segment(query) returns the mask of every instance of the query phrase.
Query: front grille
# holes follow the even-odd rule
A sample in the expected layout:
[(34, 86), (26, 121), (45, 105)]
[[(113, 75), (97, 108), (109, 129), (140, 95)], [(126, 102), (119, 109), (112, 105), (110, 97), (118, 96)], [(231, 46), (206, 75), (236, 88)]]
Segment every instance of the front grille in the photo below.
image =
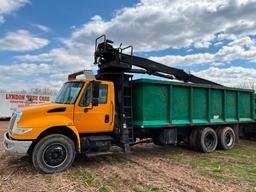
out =
[(14, 112), (10, 120), (9, 127), (10, 130), (12, 130), (16, 122), (17, 115), (16, 112)]

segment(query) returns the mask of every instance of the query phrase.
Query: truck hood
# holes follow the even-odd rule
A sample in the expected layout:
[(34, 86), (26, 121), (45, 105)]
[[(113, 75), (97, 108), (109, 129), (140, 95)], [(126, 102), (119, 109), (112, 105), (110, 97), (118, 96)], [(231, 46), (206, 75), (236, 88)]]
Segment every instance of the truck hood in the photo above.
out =
[(64, 125), (68, 124), (69, 125), (73, 124), (73, 115), (74, 105), (70, 104), (69, 104), (48, 103), (50, 104), (42, 104), (24, 108), (21, 109), (22, 115), (20, 120), (18, 124), (19, 127), (40, 127), (48, 123), (52, 122), (54, 126), (55, 124), (56, 126), (60, 125)]
[(67, 106), (71, 106), (66, 104), (50, 103), (46, 103), (48, 104), (43, 104), (35, 105), (27, 107), (25, 107), (21, 109), (20, 109), (24, 115), (24, 113), (37, 112), (46, 112), (56, 109), (54, 110), (58, 109), (63, 108), (61, 109), (66, 109)]

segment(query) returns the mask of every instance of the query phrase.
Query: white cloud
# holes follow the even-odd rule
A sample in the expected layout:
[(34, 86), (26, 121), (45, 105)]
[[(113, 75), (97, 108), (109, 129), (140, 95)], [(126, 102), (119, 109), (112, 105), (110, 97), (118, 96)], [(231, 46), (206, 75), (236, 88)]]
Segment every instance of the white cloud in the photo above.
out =
[(43, 84), (44, 88), (60, 89), (63, 83), (63, 80), (50, 79), (42, 78), (38, 78), (34, 80), (35, 86), (36, 87), (42, 87)]
[(61, 86), (63, 83), (63, 81), (54, 79), (47, 79), (42, 77), (38, 77), (36, 78), (30, 80), (30, 81), (22, 79), (8, 78), (10, 79), (3, 81), (4, 80), (0, 80), (2, 90), (11, 91), (15, 91), (30, 90), (34, 88), (42, 88), (40, 89), (48, 88), (52, 89), (59, 90)]
[(0, 72), (1, 76), (5, 76), (7, 74), (9, 75), (28, 76), (40, 74), (43, 74), (52, 73), (54, 69), (53, 68), (51, 65), (43, 63), (39, 64), (34, 64), (23, 63), (19, 64), (15, 64), (5, 65), (1, 65), (1, 70)]
[(67, 79), (67, 76), (62, 78), (61, 79), (55, 76), (49, 75), (52, 74), (59, 74), (59, 70), (54, 65), (50, 64), (42, 63), (38, 64), (26, 63), (20, 63), (22, 64), (17, 64), (1, 65), (0, 76), (2, 77), (0, 80), (0, 86), (2, 90), (12, 91), (23, 90), (28, 90), (34, 88), (48, 88), (59, 89), (63, 83), (63, 79)]
[(50, 30), (47, 26), (40, 24), (33, 24), (33, 26), (39, 29), (44, 32), (49, 32)]
[(89, 60), (89, 56), (84, 55), (86, 56), (75, 54), (73, 54), (66, 49), (62, 48), (57, 48), (59, 49), (52, 49), (49, 53), (45, 53), (37, 55), (32, 55), (26, 54), (28, 55), (17, 56), (16, 59), (17, 59), (24, 62), (51, 62), (57, 66), (62, 68), (59, 70), (70, 70), (72, 67), (72, 70), (75, 70), (85, 68), (91, 68), (92, 61), (93, 57), (93, 51), (91, 54), (91, 60), (90, 58)]
[(52, 58), (50, 53), (45, 53), (37, 55), (32, 55), (28, 54), (20, 56), (16, 56), (15, 58), (21, 61), (34, 62), (49, 62), (53, 61), (53, 58)]
[(177, 56), (169, 55), (161, 57), (150, 57), (149, 59), (153, 60), (157, 62), (162, 63), (166, 65), (174, 66), (181, 65), (186, 66), (191, 66), (197, 64), (207, 63), (215, 61), (214, 60), (214, 55), (207, 53), (198, 53), (200, 54), (195, 54), (183, 56)]
[(234, 40), (238, 37), (236, 35), (232, 34), (221, 33), (217, 35), (216, 38), (217, 41), (230, 40)]
[[(65, 46), (62, 48), (55, 48), (46, 53), (36, 55), (26, 54), (15, 58), (23, 62), (38, 62), (53, 63), (54, 69), (58, 68), (59, 73), (53, 72), (49, 73), (51, 78), (64, 78), (67, 72), (72, 72), (79, 69), (86, 68), (91, 68), (93, 57), (94, 39), (101, 34), (105, 34), (117, 43), (122, 42), (127, 45), (132, 44), (136, 51), (140, 51), (144, 52), (162, 50), (170, 48), (207, 48), (211, 45), (217, 46), (219, 50), (215, 53), (209, 53), (205, 52), (201, 53), (184, 55), (168, 55), (161, 57), (151, 57), (149, 58), (167, 65), (178, 66), (191, 66), (195, 64), (200, 64), (211, 63), (212, 67), (207, 71), (196, 72), (199, 75), (209, 76), (215, 73), (220, 74), (222, 70), (227, 73), (232, 71), (236, 72), (242, 69), (242, 74), (246, 74), (247, 68), (218, 68), (228, 62), (238, 59), (244, 59), (250, 61), (256, 61), (256, 49), (255, 40), (251, 37), (256, 35), (256, 24), (255, 20), (256, 14), (256, 0), (245, 1), (237, 0), (218, 0), (214, 1), (206, 0), (191, 1), (181, 0), (142, 0), (137, 5), (119, 10), (115, 14), (111, 19), (105, 20), (99, 15), (92, 17), (90, 21), (81, 26), (76, 26), (72, 28), (72, 33), (70, 37), (63, 40)], [(223, 77), (228, 85), (239, 76), (234, 76), (227, 78), (220, 76), (215, 79), (220, 82)], [(249, 74), (248, 77), (253, 77)]]
[(0, 51), (29, 51), (39, 49), (47, 45), (48, 45), (49, 41), (46, 39), (41, 38), (37, 37), (29, 32), (30, 31), (23, 30), (19, 30), (15, 32), (9, 32), (1, 39), (0, 40)]
[(228, 86), (239, 86), (242, 84), (246, 82), (255, 82), (256, 76), (256, 69), (254, 68), (247, 68), (239, 66), (232, 66), (228, 68), (209, 67), (211, 68), (197, 72), (194, 72), (193, 74), (200, 77), (211, 80), (212, 81)]
[(219, 47), (217, 46), (222, 46), (223, 44), (223, 42), (217, 42), (213, 44), (214, 46)]
[(215, 53), (201, 53), (182, 56), (178, 55), (172, 56), (174, 55), (168, 55), (160, 57), (150, 57), (149, 59), (168, 65), (175, 66), (190, 66), (198, 64), (215, 63), (221, 63), (230, 62), (239, 59), (249, 60), (254, 60), (256, 56), (256, 45), (255, 40), (254, 40), (247, 36), (248, 37), (243, 37), (230, 42), (227, 46), (224, 46), (221, 48)]
[[(109, 20), (104, 20), (101, 16), (97, 15), (91, 18), (91, 20), (80, 27), (76, 27), (72, 33), (70, 38), (64, 40), (66, 47), (59, 49), (54, 49), (48, 53), (37, 55), (27, 55), (17, 57), (23, 61), (35, 61), (61, 63), (66, 66), (78, 65), (82, 65), (90, 68), (92, 62), (92, 58), (95, 38), (99, 35), (106, 33), (111, 39), (128, 44), (132, 44), (136, 50), (144, 51), (159, 50), (169, 48), (187, 47), (192, 46), (196, 48), (207, 48), (215, 41), (219, 42), (214, 46), (221, 46), (225, 39), (234, 42), (221, 48), (216, 54), (208, 53), (203, 53), (181, 56), (150, 57), (153, 59), (168, 64), (173, 65), (183, 63), (189, 65), (213, 62), (231, 61), (241, 56), (248, 59), (249, 54), (254, 55), (253, 50), (251, 53), (242, 46), (246, 44), (252, 46), (252, 41), (248, 35), (256, 34), (256, 23), (254, 19), (256, 16), (256, 0), (249, 1), (227, 0), (206, 1), (206, 0), (193, 1), (189, 2), (184, 0), (166, 0), (162, 1), (140, 0), (142, 1), (133, 7), (125, 8), (120, 10)], [(238, 53), (237, 56), (231, 52)]]
[(4, 16), (10, 14), (18, 9), (22, 7), (26, 4), (29, 3), (29, 0), (0, 0), (0, 24), (4, 22), (5, 21)]
[(239, 39), (235, 39), (235, 40), (230, 42), (229, 45), (234, 46), (232, 45), (244, 46), (248, 47), (252, 46), (256, 44), (255, 41), (256, 40), (251, 39), (251, 38), (247, 36)]
[(194, 45), (195, 48), (207, 48), (212, 44), (210, 42), (206, 42), (200, 41), (202, 42), (196, 42)]
[(94, 16), (91, 21), (76, 29), (69, 40), (66, 41), (68, 45), (80, 48), (85, 47), (94, 40), (96, 36), (106, 33), (115, 41), (134, 45), (135, 49), (141, 51), (161, 50), (168, 48), (176, 48), (187, 47), (194, 44), (196, 48), (204, 48), (209, 46), (211, 41), (215, 40), (216, 36), (215, 34), (219, 34), (217, 39), (233, 39), (236, 37), (242, 37), (251, 34), (256, 34), (256, 22), (254, 21), (256, 16), (256, 1), (254, 0), (241, 2), (237, 0), (221, 0), (211, 1), (199, 0), (197, 1), (175, 0), (155, 1), (149, 0), (143, 0), (134, 7), (126, 8), (118, 11), (112, 19), (105, 21), (99, 16)]
[(0, 24), (4, 23), (5, 21), (4, 17), (0, 15)]

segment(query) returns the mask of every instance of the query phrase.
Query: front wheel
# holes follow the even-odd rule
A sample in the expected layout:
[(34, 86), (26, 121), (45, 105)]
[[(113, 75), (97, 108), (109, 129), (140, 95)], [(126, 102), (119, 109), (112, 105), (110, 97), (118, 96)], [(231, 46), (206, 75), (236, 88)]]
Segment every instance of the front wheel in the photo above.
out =
[(65, 136), (60, 134), (52, 134), (41, 139), (36, 145), (33, 150), (32, 156), (32, 160), (35, 168), (40, 171), (46, 173), (52, 173), (64, 171), (66, 169), (70, 167), (74, 160), (75, 156), (75, 148), (74, 143), (72, 140)]

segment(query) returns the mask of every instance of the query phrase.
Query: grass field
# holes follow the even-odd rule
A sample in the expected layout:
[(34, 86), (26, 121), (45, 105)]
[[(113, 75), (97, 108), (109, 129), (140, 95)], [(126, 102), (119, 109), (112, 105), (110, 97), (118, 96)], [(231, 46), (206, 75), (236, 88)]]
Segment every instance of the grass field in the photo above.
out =
[[(38, 173), (33, 167), (30, 157), (12, 157), (5, 154), (2, 145), (0, 148), (0, 191), (61, 191), (118, 192), (126, 191), (143, 192), (164, 192), (173, 191), (182, 192), (192, 191), (196, 192), (213, 191), (227, 192), (228, 191), (256, 191), (256, 142), (243, 140), (233, 149), (228, 151), (218, 150), (213, 153), (208, 154), (192, 151), (188, 146), (182, 145), (177, 147), (173, 146), (160, 147), (152, 144), (146, 144), (134, 146), (132, 154), (124, 154), (114, 148), (114, 155), (98, 157), (87, 159), (78, 154), (72, 167), (68, 170), (64, 172), (50, 175)], [(2, 134), (8, 122), (5, 122), (2, 129)]]
[(171, 155), (168, 157), (179, 164), (188, 165), (194, 170), (195, 170), (201, 175), (213, 179), (222, 183), (231, 183), (239, 185), (251, 186), (249, 191), (254, 191), (256, 186), (256, 142), (243, 141), (240, 145), (238, 145), (232, 150), (225, 151), (221, 150), (208, 154), (203, 153), (187, 154), (182, 152), (182, 150), (177, 149), (178, 153), (175, 156)]
[[(169, 164), (170, 168), (174, 166), (177, 167), (184, 167), (188, 170), (190, 170), (196, 174), (194, 178), (195, 180), (197, 174), (205, 178), (220, 184), (220, 186), (215, 186), (212, 188), (205, 188), (200, 186), (200, 181), (197, 189), (195, 185), (193, 191), (220, 191), (223, 187), (229, 191), (256, 191), (256, 143), (252, 141), (243, 141), (232, 150), (226, 151), (222, 150), (218, 150), (213, 153), (208, 154), (191, 151), (186, 146), (176, 147), (155, 147), (153, 152), (157, 156), (162, 155), (163, 164)], [(116, 184), (124, 183), (133, 191), (141, 192), (148, 191), (171, 191), (165, 184), (157, 185), (152, 181), (152, 186), (149, 181), (144, 183), (139, 183), (135, 180), (122, 178), (117, 175), (115, 178), (115, 173), (109, 177), (107, 173), (104, 177), (94, 166), (89, 164), (85, 171), (80, 168), (71, 170), (70, 175), (75, 178), (79, 178), (83, 181), (85, 185), (96, 188), (100, 191), (116, 191), (115, 188)], [(120, 154), (115, 154), (111, 159), (111, 161), (121, 167), (123, 170), (136, 168), (135, 164), (137, 164), (137, 158), (134, 163), (130, 158), (124, 157)], [(138, 164), (141, 165), (140, 169), (147, 169), (149, 165)], [(157, 172), (151, 179), (153, 180), (157, 176)], [(159, 171), (159, 177), (162, 177), (161, 173)], [(144, 152), (140, 150), (145, 155), (148, 155)], [(182, 175), (182, 171), (178, 174)], [(145, 151), (148, 151), (147, 146)], [(154, 165), (152, 167), (153, 170)]]

